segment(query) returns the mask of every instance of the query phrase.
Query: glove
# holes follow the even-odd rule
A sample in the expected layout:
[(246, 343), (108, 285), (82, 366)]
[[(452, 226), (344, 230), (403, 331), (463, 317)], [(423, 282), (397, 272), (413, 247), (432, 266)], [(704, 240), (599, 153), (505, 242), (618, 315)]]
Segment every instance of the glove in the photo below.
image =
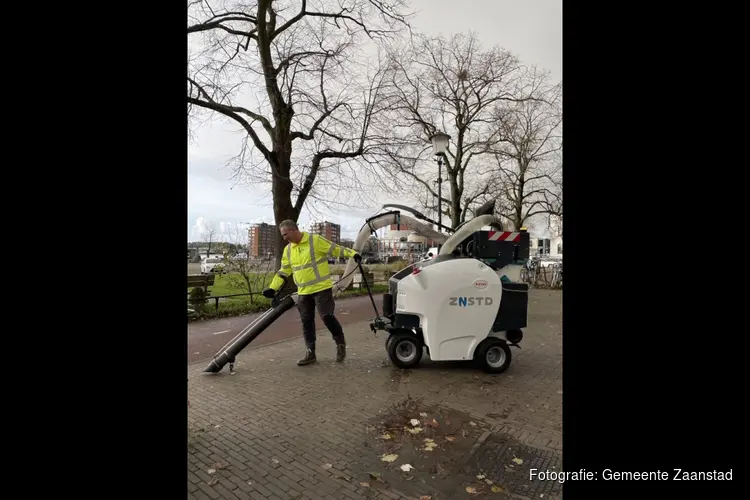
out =
[(354, 261), (358, 263), (361, 262), (362, 258), (360, 254), (355, 254), (353, 257)]
[(276, 291), (270, 288), (266, 289), (262, 292), (262, 293), (264, 297), (269, 298), (274, 298), (276, 294)]

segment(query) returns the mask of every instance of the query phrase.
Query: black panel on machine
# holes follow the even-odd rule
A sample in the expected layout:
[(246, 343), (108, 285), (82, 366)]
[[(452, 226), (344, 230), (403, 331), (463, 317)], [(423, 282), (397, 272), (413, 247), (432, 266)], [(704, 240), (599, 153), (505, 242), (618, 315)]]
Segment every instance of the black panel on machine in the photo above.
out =
[(393, 317), (395, 307), (395, 303), (394, 296), (390, 293), (384, 293), (382, 300), (382, 304), (383, 316), (389, 319)]
[(489, 261), (496, 268), (501, 268), (509, 264), (525, 262), (529, 258), (530, 246), (530, 236), (528, 232), (524, 231), (520, 231), (520, 242), (496, 240), (498, 241), (490, 241), (490, 231), (477, 231), (467, 243), (467, 250), (470, 251), (473, 257)]
[(503, 291), (499, 308), (492, 330), (496, 332), (503, 331), (521, 329), (527, 327), (528, 297), (528, 291), (529, 287), (527, 283), (503, 283), (502, 286)]

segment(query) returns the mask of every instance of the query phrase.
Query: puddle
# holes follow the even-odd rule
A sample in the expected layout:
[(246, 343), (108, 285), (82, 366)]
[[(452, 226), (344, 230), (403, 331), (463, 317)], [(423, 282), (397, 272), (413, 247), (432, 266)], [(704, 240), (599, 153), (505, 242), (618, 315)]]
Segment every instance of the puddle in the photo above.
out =
[[(377, 454), (379, 478), (365, 477), (360, 481), (370, 481), (372, 489), (383, 488), (419, 498), (424, 495), (431, 495), (435, 498), (451, 498), (447, 492), (462, 492), (466, 498), (465, 485), (477, 480), (465, 466), (469, 453), (477, 440), (488, 427), (484, 422), (474, 420), (466, 413), (437, 406), (422, 404), (421, 400), (409, 397), (388, 409), (377, 418), (370, 421), (369, 434), (370, 449)], [(385, 462), (379, 459), (387, 455), (398, 455), (392, 462)], [(403, 471), (400, 466), (411, 465), (411, 470)], [(498, 499), (503, 497), (495, 494)]]

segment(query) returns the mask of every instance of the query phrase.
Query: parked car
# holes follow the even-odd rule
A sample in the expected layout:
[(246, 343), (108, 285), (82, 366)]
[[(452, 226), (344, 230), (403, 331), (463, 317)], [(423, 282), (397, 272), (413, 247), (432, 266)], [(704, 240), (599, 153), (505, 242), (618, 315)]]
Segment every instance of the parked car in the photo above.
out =
[(201, 274), (216, 273), (224, 273), (224, 268), (223, 259), (219, 257), (208, 257), (201, 262)]
[(539, 263), (541, 267), (549, 268), (554, 266), (558, 264), (562, 264), (562, 258), (558, 257), (546, 256), (542, 256)]

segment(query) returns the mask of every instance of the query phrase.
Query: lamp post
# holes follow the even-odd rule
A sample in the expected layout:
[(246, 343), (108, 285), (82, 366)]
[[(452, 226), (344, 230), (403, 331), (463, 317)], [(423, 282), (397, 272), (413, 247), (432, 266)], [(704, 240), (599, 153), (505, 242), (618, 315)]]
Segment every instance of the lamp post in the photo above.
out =
[(429, 138), (432, 143), (434, 153), (437, 157), (438, 171), (438, 230), (442, 231), (442, 204), (441, 206), (442, 198), (442, 171), (443, 157), (446, 155), (450, 138), (450, 135), (438, 131)]

